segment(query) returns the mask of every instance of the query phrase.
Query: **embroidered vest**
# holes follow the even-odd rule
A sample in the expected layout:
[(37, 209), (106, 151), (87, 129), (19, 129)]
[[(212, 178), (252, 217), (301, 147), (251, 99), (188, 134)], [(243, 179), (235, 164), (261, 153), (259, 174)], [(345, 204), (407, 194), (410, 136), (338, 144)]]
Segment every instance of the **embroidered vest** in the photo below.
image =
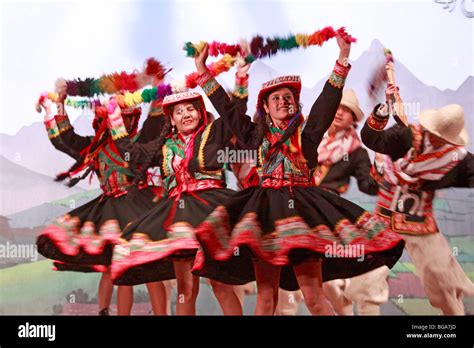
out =
[[(393, 231), (404, 234), (417, 235), (424, 235), (438, 232), (438, 228), (433, 213), (433, 207), (434, 191), (423, 191), (419, 190), (419, 185), (413, 185), (405, 184), (393, 185), (385, 180), (372, 169), (372, 173), (379, 184), (378, 199), (375, 211), (377, 214), (389, 222)], [(422, 132), (411, 126), (413, 138), (412, 144), (417, 152), (421, 150), (423, 136)]]
[(195, 148), (193, 160), (198, 160), (198, 170), (191, 174), (183, 166), (185, 162), (185, 153), (186, 145), (184, 141), (181, 137), (174, 135), (166, 140), (162, 148), (163, 160), (161, 167), (161, 171), (163, 180), (163, 184), (169, 196), (173, 196), (181, 192), (191, 192), (214, 188), (220, 188), (225, 187), (223, 168), (217, 170), (211, 171), (206, 170), (206, 166), (204, 159), (204, 149), (212, 125), (208, 125), (201, 134), (197, 135), (195, 141), (199, 143)]
[(272, 144), (276, 143), (284, 133), (282, 130), (272, 127), (265, 137), (258, 151), (258, 158), (257, 173), (260, 179), (260, 185), (266, 187), (279, 188), (283, 186), (311, 186), (311, 174), (301, 151), (301, 136), (305, 123), (302, 123), (295, 132), (296, 134), (286, 141), (278, 152), (273, 158), (272, 163), (266, 163), (268, 153)]
[[(127, 194), (129, 190), (134, 184), (133, 182), (134, 174), (129, 167), (127, 162), (123, 159), (116, 148), (114, 143), (110, 141), (99, 153), (96, 162), (97, 169), (96, 171), (100, 184), (100, 186), (105, 195), (115, 197)], [(143, 188), (148, 185), (145, 182), (138, 187)], [(137, 140), (138, 135), (131, 139), (133, 143)]]

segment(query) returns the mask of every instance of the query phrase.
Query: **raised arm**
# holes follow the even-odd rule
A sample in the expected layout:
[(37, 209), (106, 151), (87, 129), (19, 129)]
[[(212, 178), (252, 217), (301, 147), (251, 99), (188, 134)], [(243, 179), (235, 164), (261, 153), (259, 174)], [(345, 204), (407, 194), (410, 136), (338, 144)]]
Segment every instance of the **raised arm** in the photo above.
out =
[(41, 104), (41, 105), (45, 111), (44, 122), (50, 141), (56, 149), (76, 159), (80, 158), (80, 151), (89, 145), (91, 141), (91, 137), (85, 137), (78, 135), (74, 132), (73, 128), (69, 121), (67, 114), (65, 114), (64, 105), (62, 104), (58, 105), (58, 112), (63, 114), (54, 116), (52, 110), (52, 105), (50, 100), (45, 99)]
[(147, 118), (143, 124), (141, 129), (140, 134), (137, 140), (138, 143), (146, 143), (153, 140), (157, 139), (160, 135), (164, 125), (166, 117), (163, 110), (162, 105), (162, 101), (158, 101), (151, 104), (150, 110)]
[(111, 136), (124, 160), (137, 166), (147, 163), (147, 167), (152, 167), (160, 165), (162, 157), (161, 153), (160, 138), (141, 144), (136, 142), (132, 142), (127, 131), (121, 115), (120, 107), (117, 106), (112, 114), (110, 112), (107, 121)]
[(75, 133), (73, 128), (69, 120), (65, 107), (64, 102), (67, 96), (67, 82), (62, 78), (56, 79), (55, 86), (56, 90), (58, 93), (58, 100), (57, 104), (58, 112), (58, 116), (56, 117), (56, 121), (58, 126), (61, 139), (65, 145), (77, 152), (81, 152), (85, 148), (90, 145), (93, 137), (87, 136), (82, 136)]
[(195, 60), (197, 71), (200, 75), (199, 84), (208, 97), (220, 116), (219, 123), (222, 123), (236, 136), (239, 143), (244, 144), (250, 141), (254, 126), (250, 117), (246, 115), (243, 106), (243, 100), (237, 103), (234, 98), (230, 98), (222, 86), (217, 81), (207, 69), (205, 64), (208, 52), (208, 46), (206, 45), (202, 52), (197, 56)]
[(248, 93), (248, 86), (249, 78), (248, 71), (250, 67), (250, 63), (242, 66), (238, 66), (235, 76), (235, 84), (233, 92), (231, 98), (243, 115), (247, 113)]
[(389, 155), (394, 161), (404, 156), (408, 151), (412, 145), (412, 134), (410, 128), (397, 124), (386, 130), (384, 130), (388, 121), (388, 113), (386, 113), (386, 107), (382, 104), (378, 104), (372, 113), (367, 119), (361, 131), (361, 141), (370, 149), (379, 153)]
[(342, 92), (350, 67), (347, 61), (350, 51), (350, 44), (342, 38), (338, 36), (337, 41), (340, 48), (340, 52), (339, 57), (333, 70), (321, 93), (313, 105), (309, 114), (302, 136), (302, 145), (303, 153), (308, 162), (309, 167), (312, 168), (317, 165), (317, 149), (325, 133), (332, 123), (342, 98)]

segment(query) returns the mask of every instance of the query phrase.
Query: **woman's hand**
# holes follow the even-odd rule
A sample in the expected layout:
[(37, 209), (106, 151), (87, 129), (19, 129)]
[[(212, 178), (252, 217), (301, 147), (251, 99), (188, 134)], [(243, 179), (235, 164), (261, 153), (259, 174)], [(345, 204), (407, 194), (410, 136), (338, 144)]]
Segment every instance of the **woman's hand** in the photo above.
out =
[(237, 77), (241, 78), (245, 78), (248, 74), (248, 72), (251, 66), (251, 63), (249, 63), (242, 65), (238, 65), (237, 67), (237, 71), (236, 73)]
[(345, 66), (347, 65), (347, 60), (349, 56), (351, 47), (351, 43), (346, 41), (341, 35), (337, 34), (336, 37), (337, 42), (340, 49), (340, 51), (338, 61), (341, 64)]
[(195, 58), (195, 63), (197, 70), (197, 72), (201, 75), (205, 73), (207, 71), (206, 62), (208, 55), (209, 45), (206, 43), (202, 50)]
[(42, 100), (39, 103), (39, 104), (46, 112), (51, 111), (52, 104), (51, 100), (45, 97), (40, 99)]
[(67, 96), (67, 84), (64, 78), (58, 78), (55, 82), (55, 89), (58, 94), (58, 98), (57, 103), (59, 104), (63, 104)]
[(37, 109), (37, 111), (41, 112), (41, 107), (44, 111), (45, 109), (45, 113), (44, 120), (46, 121), (51, 120), (54, 116), (52, 110), (52, 104), (51, 100), (44, 96), (40, 97), (40, 98), (36, 107)]

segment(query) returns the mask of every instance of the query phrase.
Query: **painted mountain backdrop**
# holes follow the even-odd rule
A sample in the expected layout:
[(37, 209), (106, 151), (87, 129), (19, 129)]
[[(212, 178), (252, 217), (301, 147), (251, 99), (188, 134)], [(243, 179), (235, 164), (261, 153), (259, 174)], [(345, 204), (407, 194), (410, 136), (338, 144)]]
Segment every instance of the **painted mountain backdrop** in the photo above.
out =
[[(0, 190), (1, 197), (0, 206), (0, 215), (12, 214), (50, 201), (77, 192), (78, 188), (68, 192), (61, 184), (52, 182), (52, 178), (58, 173), (64, 171), (73, 163), (72, 159), (54, 149), (48, 139), (40, 117), (32, 108), (32, 116), (37, 115), (38, 121), (23, 127), (14, 135), (0, 134), (0, 156), (4, 157), (0, 162), (0, 176), (11, 179), (1, 181)], [(466, 124), (469, 134), (473, 134), (472, 116), (474, 112), (474, 77), (469, 76), (456, 91), (448, 90), (442, 90), (426, 85), (422, 82), (399, 61), (395, 61), (396, 79), (400, 89), (401, 95), (407, 105), (407, 111), (412, 121), (418, 112), (426, 108), (438, 107), (451, 103), (459, 103), (464, 107)], [(377, 67), (383, 62), (383, 46), (378, 40), (374, 40), (366, 51), (356, 60), (352, 62), (352, 68), (345, 86), (354, 88), (359, 98), (362, 110), (367, 115), (374, 106), (374, 101), (370, 101), (367, 92), (368, 81)], [(253, 65), (250, 71), (248, 114), (252, 115), (255, 111), (256, 97), (261, 84), (269, 79), (284, 74), (284, 71), (277, 71), (258, 60)], [(326, 79), (323, 79), (311, 88), (303, 87), (301, 98), (303, 105), (303, 111), (306, 115), (319, 94)], [(85, 112), (76, 118), (73, 124), (77, 132), (83, 135), (92, 134), (91, 116)], [(84, 179), (77, 187), (88, 190), (97, 188), (96, 180), (91, 187)], [(42, 179), (38, 179), (36, 184), (30, 184), (36, 181), (32, 178), (33, 172), (43, 174)], [(13, 185), (18, 188), (24, 187), (25, 181), (31, 183), (26, 185), (26, 189), (18, 191), (8, 186)], [(43, 191), (35, 191), (34, 197), (30, 193), (34, 190), (40, 190), (32, 186), (44, 186)], [(22, 167), (29, 170), (14, 174), (13, 167), (18, 171)], [(48, 185), (46, 176), (50, 176), (51, 181)], [(328, 75), (332, 67), (328, 65)], [(472, 145), (468, 148), (472, 151)], [(302, 78), (304, 86), (304, 76)]]
[[(48, 140), (40, 115), (36, 115), (37, 121), (20, 129), (15, 135), (0, 134), (0, 245), (34, 245), (38, 233), (54, 218), (96, 197), (101, 192), (97, 188), (97, 181), (90, 185), (85, 181), (71, 190), (53, 180), (54, 176), (68, 168), (74, 162), (69, 157), (55, 150)], [(51, 262), (40, 257), (38, 262), (25, 258), (0, 258), (0, 314), (95, 314), (97, 305), (93, 300), (74, 306), (67, 302), (67, 295), (75, 291), (85, 292), (92, 300), (96, 295), (99, 274), (87, 274), (51, 272)], [(458, 251), (457, 259), (469, 277), (474, 280), (474, 191), (466, 189), (448, 189), (437, 193), (438, 197), (434, 207), (440, 229), (446, 235), (451, 246)], [(451, 103), (461, 104), (464, 108), (467, 128), (472, 140), (474, 131), (472, 117), (474, 109), (474, 78), (470, 75), (457, 90), (442, 90), (426, 85), (404, 66), (403, 62), (395, 61), (396, 78), (411, 121), (416, 121), (415, 114), (426, 108), (435, 108)], [(410, 259), (404, 254), (390, 274), (390, 301), (382, 306), (382, 314), (440, 314), (429, 305)], [(382, 59), (383, 45), (375, 39), (368, 49), (356, 60), (351, 62), (352, 67), (346, 86), (354, 88), (359, 98), (362, 110), (368, 115), (375, 102), (370, 100), (367, 93), (368, 81)], [(260, 61), (253, 63), (250, 74), (248, 114), (252, 115), (255, 111), (256, 97), (262, 82), (286, 73), (273, 69)], [(220, 314), (219, 309), (207, 283), (203, 283), (198, 302), (198, 314)], [(301, 98), (304, 107), (303, 111), (306, 115), (322, 89), (326, 78), (311, 87), (303, 87)], [(368, 210), (373, 210), (375, 199), (360, 193), (355, 182), (351, 187), (346, 197)], [(73, 121), (76, 132), (83, 135), (92, 134), (91, 117), (85, 112)], [(255, 294), (246, 299), (245, 313), (252, 313), (255, 301)], [(474, 315), (474, 300), (465, 300), (466, 312)], [(143, 315), (149, 312), (148, 301), (144, 301)], [(235, 181), (232, 177), (230, 186), (235, 188)], [(300, 309), (300, 314), (307, 313), (304, 309)], [(32, 118), (37, 114), (32, 108)], [(400, 293), (405, 299), (400, 303)], [(468, 150), (472, 151), (474, 147), (470, 145)], [(328, 75), (332, 67), (328, 66)], [(302, 75), (303, 85), (306, 79)], [(209, 111), (216, 112), (210, 106)]]

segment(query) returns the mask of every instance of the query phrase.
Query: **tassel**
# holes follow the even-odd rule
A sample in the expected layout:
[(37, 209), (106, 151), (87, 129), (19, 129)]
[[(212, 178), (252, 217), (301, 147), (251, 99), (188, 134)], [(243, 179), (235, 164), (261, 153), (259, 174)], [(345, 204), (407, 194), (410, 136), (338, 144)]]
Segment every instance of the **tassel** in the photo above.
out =
[(73, 178), (65, 185), (70, 188), (71, 188), (77, 184), (81, 179), (77, 177)]
[(195, 48), (191, 42), (186, 42), (184, 45), (183, 49), (186, 51), (186, 56), (189, 57), (193, 57), (197, 56), (197, 52)]
[(63, 181), (67, 178), (69, 177), (69, 172), (65, 172), (57, 174), (54, 180), (54, 181), (59, 182)]
[(134, 92), (138, 89), (138, 85), (136, 79), (136, 73), (128, 74), (125, 72), (121, 72), (119, 76), (120, 76), (120, 86), (119, 90), (124, 91)]
[(258, 58), (260, 55), (261, 47), (263, 47), (263, 37), (262, 37), (258, 35), (252, 39), (250, 43), (250, 51), (253, 56)]
[(156, 98), (153, 100), (158, 100), (162, 99), (166, 96), (172, 94), (172, 90), (171, 85), (167, 84), (162, 84), (158, 86), (156, 93)]
[(152, 89), (145, 89), (144, 91), (143, 89), (141, 96), (143, 100), (143, 102), (148, 103), (149, 103), (153, 100), (152, 97)]
[[(256, 58), (260, 58), (272, 56), (281, 50), (285, 51), (300, 47), (305, 48), (312, 45), (320, 45), (339, 34), (346, 42), (356, 42), (356, 39), (349, 35), (343, 26), (336, 31), (332, 27), (328, 26), (309, 35), (303, 34), (290, 35), (287, 37), (278, 37), (265, 39), (259, 35), (255, 36), (249, 43), (241, 41), (241, 44), (234, 45), (230, 45), (213, 41), (209, 46), (209, 54), (213, 56), (229, 54), (234, 57), (238, 54), (242, 55), (246, 58), (251, 55), (253, 56), (248, 62), (252, 61)], [(189, 57), (194, 57), (202, 50), (202, 42), (196, 45), (188, 41), (183, 47)]]
[(120, 94), (119, 94), (115, 96), (116, 103), (123, 109), (127, 107), (125, 100), (125, 96)]
[(163, 79), (165, 74), (165, 70), (163, 66), (160, 62), (153, 58), (149, 58), (146, 62), (146, 66), (144, 70), (144, 71), (146, 75), (154, 77), (158, 79)]
[(354, 38), (346, 32), (345, 27), (342, 27), (338, 29), (337, 32), (346, 42), (350, 43), (354, 43), (358, 40), (355, 38)]

